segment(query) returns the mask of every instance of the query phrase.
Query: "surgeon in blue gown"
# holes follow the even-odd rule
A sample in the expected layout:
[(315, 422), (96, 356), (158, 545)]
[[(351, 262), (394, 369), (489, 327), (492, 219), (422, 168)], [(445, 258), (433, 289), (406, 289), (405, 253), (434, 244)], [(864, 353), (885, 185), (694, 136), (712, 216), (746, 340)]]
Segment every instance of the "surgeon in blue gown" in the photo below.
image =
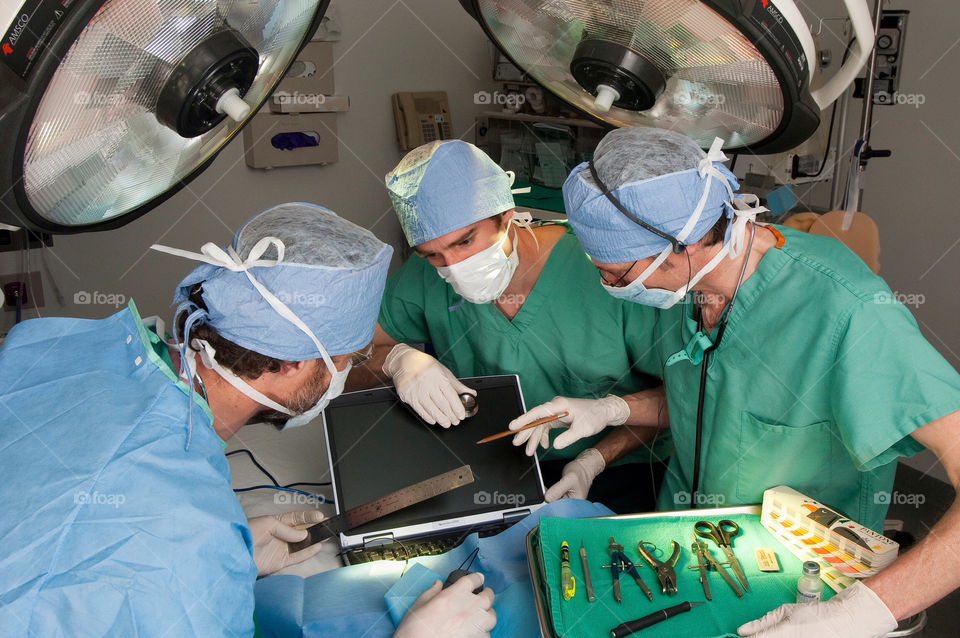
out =
[[(302, 528), (321, 519), (317, 511), (246, 519), (230, 485), (223, 443), (248, 421), (266, 419), (287, 427), (308, 423), (342, 390), (347, 373), (371, 338), (392, 250), (369, 232), (318, 206), (284, 203), (248, 220), (225, 250), (207, 243), (199, 254), (159, 247), (163, 251), (204, 262), (182, 281), (175, 294), (175, 339), (169, 343), (159, 322), (142, 320), (135, 305), (103, 320), (52, 318), (29, 321), (15, 327), (0, 350), (0, 504), (0, 634), (22, 636), (216, 636), (253, 635), (254, 579), (312, 556), (320, 545), (290, 555), (287, 542), (305, 538)], [(411, 637), (425, 623), (477, 635), (493, 626), (491, 590), (472, 595), (478, 576), (442, 592), (429, 591), (399, 627), (397, 635)]]

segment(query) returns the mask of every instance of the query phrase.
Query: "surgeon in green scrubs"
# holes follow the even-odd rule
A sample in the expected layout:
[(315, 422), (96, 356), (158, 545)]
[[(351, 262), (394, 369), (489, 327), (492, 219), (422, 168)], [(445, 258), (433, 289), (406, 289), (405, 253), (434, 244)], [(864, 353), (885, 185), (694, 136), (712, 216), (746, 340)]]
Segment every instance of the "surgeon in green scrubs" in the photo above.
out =
[[(375, 357), (366, 370), (384, 375), (350, 376), (351, 389), (393, 380), (399, 395), (427, 421), (447, 428), (465, 417), (458, 393), (471, 391), (455, 377), (518, 373), (527, 406), (543, 403), (559, 395), (582, 400), (558, 407), (571, 413), (567, 421), (596, 421), (598, 430), (625, 417), (630, 410), (620, 396), (660, 384), (646, 372), (660, 372), (635, 366), (636, 361), (652, 361), (651, 346), (626, 336), (651, 331), (654, 311), (614, 299), (602, 291), (594, 269), (567, 224), (531, 225), (515, 214), (509, 175), (474, 145), (457, 140), (429, 144), (410, 152), (387, 177), (387, 187), (407, 239), (415, 252), (388, 281), (374, 338)], [(585, 497), (593, 478), (614, 455), (631, 464), (642, 464), (649, 483), (651, 459), (660, 474), (670, 449), (668, 437), (658, 436), (654, 451), (646, 445), (655, 438), (655, 429), (625, 429), (604, 442), (601, 435), (586, 438), (561, 451), (550, 450), (544, 469), (549, 501), (564, 496)], [(649, 486), (632, 495), (622, 506), (633, 510), (652, 507), (654, 490)], [(406, 344), (430, 343), (436, 358)], [(612, 483), (625, 468), (612, 468), (607, 479)], [(620, 451), (628, 445), (638, 449), (626, 456)], [(609, 493), (624, 497), (619, 483)], [(541, 440), (537, 440), (525, 441), (532, 452)], [(590, 497), (606, 501), (596, 490)]]
[[(718, 142), (706, 156), (691, 140), (673, 132), (637, 127), (611, 131), (598, 146), (592, 165), (577, 166), (563, 187), (570, 222), (612, 296), (659, 309), (652, 334), (637, 335), (643, 343), (656, 342), (656, 359), (663, 365), (669, 426), (677, 445), (659, 501), (660, 509), (676, 509), (684, 495), (698, 494), (696, 505), (730, 505), (761, 502), (763, 489), (784, 483), (879, 531), (893, 485), (895, 461), (927, 447), (936, 453), (956, 488), (960, 480), (960, 376), (921, 335), (911, 314), (857, 256), (833, 239), (756, 223), (756, 203), (736, 195), (737, 181), (723, 165)], [(955, 503), (925, 539), (880, 574), (852, 586), (825, 603), (784, 606), (738, 629), (741, 635), (771, 638), (805, 635), (882, 636), (896, 627), (896, 621), (918, 612), (960, 585), (956, 548), (960, 545), (960, 507)], [(695, 468), (698, 400), (705, 366), (699, 465)], [(625, 423), (644, 422), (643, 405), (628, 397), (632, 410)], [(510, 426), (520, 428), (527, 415)]]

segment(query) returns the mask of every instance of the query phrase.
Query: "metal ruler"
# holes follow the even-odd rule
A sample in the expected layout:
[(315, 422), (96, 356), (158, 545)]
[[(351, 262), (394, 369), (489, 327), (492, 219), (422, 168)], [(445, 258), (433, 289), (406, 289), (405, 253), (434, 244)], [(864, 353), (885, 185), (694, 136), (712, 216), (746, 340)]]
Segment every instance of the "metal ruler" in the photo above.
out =
[(289, 543), (291, 552), (298, 551), (363, 524), (460, 487), (474, 482), (474, 477), (470, 465), (466, 465), (393, 492), (374, 500), (350, 509), (343, 513), (332, 517), (308, 528), (309, 535), (305, 540), (295, 543)]

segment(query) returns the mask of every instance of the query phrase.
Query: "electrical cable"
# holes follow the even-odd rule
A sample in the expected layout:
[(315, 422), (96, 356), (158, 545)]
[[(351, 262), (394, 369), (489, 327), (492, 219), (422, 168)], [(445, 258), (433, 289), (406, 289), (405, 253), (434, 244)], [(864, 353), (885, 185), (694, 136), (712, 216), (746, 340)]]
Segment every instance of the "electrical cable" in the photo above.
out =
[(233, 489), (234, 493), (242, 493), (262, 489), (271, 489), (300, 494), (315, 500), (320, 504), (329, 504), (334, 502), (323, 495), (296, 489), (292, 486), (300, 485), (309, 486), (328, 486), (332, 483), (295, 482), (287, 485), (280, 485), (270, 472), (265, 469), (256, 459), (250, 450), (243, 448), (226, 453), (226, 457), (241, 453), (245, 453), (253, 463), (272, 483), (272, 485), (258, 485), (250, 487)]
[[(835, 101), (832, 107), (827, 139), (823, 158), (819, 169), (816, 173), (808, 175), (799, 175), (797, 176), (817, 178), (823, 173), (829, 154), (837, 111), (838, 101)], [(847, 45), (841, 61), (841, 66), (845, 63), (850, 52), (852, 46), (856, 39), (852, 38)]]
[(272, 483), (274, 487), (281, 487), (278, 481), (273, 476), (273, 475), (262, 466), (248, 449), (239, 449), (225, 454), (228, 457), (236, 454), (243, 453), (247, 454), (255, 466), (263, 472)]

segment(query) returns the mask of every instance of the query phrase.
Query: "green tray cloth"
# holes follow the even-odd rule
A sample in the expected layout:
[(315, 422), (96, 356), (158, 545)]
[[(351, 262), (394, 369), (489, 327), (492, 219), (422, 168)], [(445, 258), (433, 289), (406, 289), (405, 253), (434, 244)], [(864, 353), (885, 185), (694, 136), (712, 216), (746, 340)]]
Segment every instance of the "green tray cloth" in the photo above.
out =
[(514, 194), (514, 199), (515, 205), (520, 208), (535, 208), (565, 214), (565, 208), (561, 189), (544, 187), (527, 181), (518, 180), (512, 185), (514, 189), (527, 187), (531, 187), (531, 192), (526, 194)]
[[(736, 635), (737, 627), (785, 603), (795, 602), (797, 580), (801, 573), (801, 562), (761, 526), (759, 516), (744, 514), (726, 516), (740, 526), (740, 532), (733, 540), (734, 551), (744, 570), (749, 588), (742, 599), (738, 599), (720, 575), (711, 570), (707, 573), (713, 602), (706, 602), (697, 569), (686, 568), (697, 563), (690, 549), (694, 522), (703, 518), (702, 514), (630, 519), (574, 519), (547, 517), (541, 519), (539, 527), (540, 550), (546, 582), (546, 595), (555, 633), (564, 638), (606, 638), (616, 625), (686, 601), (705, 601), (704, 605), (643, 630), (638, 636), (698, 637)], [(675, 596), (662, 595), (654, 572), (639, 555), (637, 544), (640, 539), (657, 544), (656, 556), (660, 561), (669, 556), (672, 539), (682, 546), (676, 567), (678, 592)], [(614, 600), (610, 569), (601, 567), (609, 564), (608, 544), (610, 535), (620, 544), (653, 594), (653, 602), (649, 601), (629, 574), (620, 574), (622, 605)], [(569, 543), (571, 568), (576, 583), (575, 596), (564, 602), (560, 586), (560, 544), (565, 540)], [(776, 553), (782, 570), (777, 573), (759, 572), (753, 551), (758, 547), (771, 547)], [(596, 601), (591, 603), (587, 601), (579, 552), (581, 541), (586, 549)], [(706, 539), (711, 554), (720, 562), (726, 559), (712, 540)], [(833, 592), (825, 587), (824, 599)]]

